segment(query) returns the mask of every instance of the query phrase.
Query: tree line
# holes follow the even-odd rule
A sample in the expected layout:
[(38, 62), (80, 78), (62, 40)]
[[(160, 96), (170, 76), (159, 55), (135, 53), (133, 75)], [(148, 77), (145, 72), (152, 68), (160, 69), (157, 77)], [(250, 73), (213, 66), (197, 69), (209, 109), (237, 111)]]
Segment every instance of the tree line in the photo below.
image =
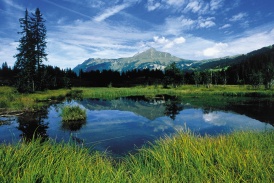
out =
[[(100, 70), (86, 72), (80, 71), (79, 75), (70, 69), (61, 69), (57, 67), (43, 65), (42, 70), (44, 74), (43, 77), (45, 81), (42, 85), (43, 89), (52, 89), (76, 87), (128, 87), (144, 85), (143, 86), (155, 85), (153, 86), (162, 85), (165, 87), (177, 87), (186, 84), (191, 84), (198, 87), (202, 86), (209, 87), (216, 85), (225, 85), (229, 84), (236, 85), (250, 85), (257, 89), (260, 85), (264, 85), (266, 89), (270, 89), (274, 83), (274, 76), (273, 57), (264, 57), (258, 60), (256, 55), (255, 57), (249, 58), (240, 64), (234, 65), (226, 69), (221, 69), (215, 70), (211, 69), (202, 71), (183, 71), (174, 63), (168, 65), (164, 71), (160, 70), (151, 70), (147, 69), (139, 70), (135, 69), (127, 71), (121, 73), (117, 71), (108, 70), (98, 71)], [(0, 69), (0, 81), (1, 85), (7, 85), (16, 86), (16, 77), (19, 71), (15, 68), (7, 67), (7, 63), (3, 63)]]
[[(59, 67), (47, 65), (43, 65), (43, 66), (40, 70), (42, 74), (41, 77), (41, 84), (37, 81), (35, 81), (39, 84), (40, 88), (40, 89), (35, 91), (40, 91), (49, 89), (53, 89), (68, 88), (72, 87), (72, 82), (77, 76), (75, 72), (74, 72), (70, 69), (60, 69)], [(18, 83), (19, 81), (17, 80), (26, 79), (24, 78), (17, 78), (21, 75), (20, 70), (19, 70), (15, 67), (10, 67), (5, 61), (0, 69), (0, 85), (3, 86), (12, 86), (17, 88), (19, 92), (31, 93), (34, 92), (32, 86), (24, 85), (27, 88), (25, 89), (24, 90), (22, 84)]]

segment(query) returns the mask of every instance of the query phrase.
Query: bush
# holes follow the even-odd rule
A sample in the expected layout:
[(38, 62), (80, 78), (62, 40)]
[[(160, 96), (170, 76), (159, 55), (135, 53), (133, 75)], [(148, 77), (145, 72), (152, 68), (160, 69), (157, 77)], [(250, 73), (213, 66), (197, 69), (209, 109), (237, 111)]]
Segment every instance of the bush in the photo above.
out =
[(79, 106), (65, 106), (62, 110), (61, 115), (63, 123), (64, 122), (74, 121), (78, 121), (85, 120), (86, 118), (86, 112), (83, 108), (82, 110)]

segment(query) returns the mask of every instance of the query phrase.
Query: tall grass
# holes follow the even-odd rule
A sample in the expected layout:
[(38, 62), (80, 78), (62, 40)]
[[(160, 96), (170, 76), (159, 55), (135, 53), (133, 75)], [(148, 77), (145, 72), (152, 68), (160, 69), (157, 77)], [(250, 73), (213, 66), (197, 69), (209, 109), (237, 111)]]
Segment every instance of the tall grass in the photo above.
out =
[(25, 144), (17, 144), (16, 146), (6, 145), (2, 145), (0, 151), (0, 157), (1, 161), (0, 168), (0, 183), (21, 182), (62, 182), (66, 183), (71, 182), (102, 182), (115, 181), (116, 176), (119, 176), (119, 171), (115, 170), (110, 159), (101, 154), (95, 153), (90, 154), (88, 150), (67, 144), (59, 144), (48, 142), (42, 144), (38, 141), (32, 141), (31, 143)]
[(151, 180), (157, 182), (272, 182), (274, 179), (274, 143), (274, 133), (272, 132), (264, 134), (241, 132), (227, 136), (211, 137), (196, 137), (188, 133), (181, 133), (177, 136), (171, 138), (169, 137), (159, 140), (150, 148), (140, 150), (139, 153), (131, 157), (128, 161), (127, 165), (130, 165), (132, 173), (133, 182), (138, 182), (138, 180)]
[(67, 144), (59, 144), (49, 141), (41, 144), (38, 140), (27, 144), (23, 143), (15, 145), (0, 145), (0, 182), (108, 182), (195, 182), (273, 182), (274, 178), (274, 131), (261, 133), (251, 132), (237, 132), (232, 134), (215, 137), (199, 137), (195, 136), (189, 132), (185, 133), (181, 132), (172, 137), (168, 137), (158, 140), (150, 146), (142, 148), (135, 154), (127, 156), (119, 160), (106, 156), (106, 154), (90, 151), (87, 149)]
[(62, 121), (65, 122), (76, 121), (85, 120), (86, 118), (86, 111), (78, 106), (66, 106), (62, 108), (61, 117), (62, 117)]

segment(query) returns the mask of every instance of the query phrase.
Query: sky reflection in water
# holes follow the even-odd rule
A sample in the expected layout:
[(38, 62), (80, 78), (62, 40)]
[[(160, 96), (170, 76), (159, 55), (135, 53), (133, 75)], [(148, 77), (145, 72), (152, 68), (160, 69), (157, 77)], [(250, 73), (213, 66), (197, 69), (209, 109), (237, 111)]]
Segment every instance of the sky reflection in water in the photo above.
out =
[[(48, 108), (47, 117), (33, 117), (32, 124), (45, 127), (36, 131), (41, 130), (41, 134), (45, 135), (58, 141), (68, 141), (69, 139), (88, 147), (92, 146), (97, 150), (103, 151), (107, 150), (111, 152), (115, 155), (121, 155), (133, 150), (137, 147), (141, 147), (145, 142), (154, 140), (163, 136), (172, 134), (178, 130), (187, 128), (196, 134), (204, 135), (206, 134), (213, 135), (217, 135), (221, 133), (229, 133), (235, 130), (258, 130), (262, 131), (272, 129), (274, 129), (272, 125), (260, 122), (260, 121), (232, 111), (209, 111), (199, 108), (194, 108), (189, 105), (184, 105), (178, 101), (172, 102), (172, 100), (166, 101), (159, 100), (155, 101), (138, 100), (123, 98), (111, 101), (99, 100), (93, 100), (73, 101), (69, 103), (59, 104)], [(79, 105), (87, 110), (87, 120), (77, 132), (72, 129), (62, 127), (60, 112), (60, 106), (67, 105)], [(11, 142), (18, 141), (21, 136), (32, 136), (26, 131), (31, 127), (27, 122), (23, 122), (22, 119), (12, 118), (9, 124), (0, 126), (0, 142)], [(271, 116), (269, 119), (273, 119)]]

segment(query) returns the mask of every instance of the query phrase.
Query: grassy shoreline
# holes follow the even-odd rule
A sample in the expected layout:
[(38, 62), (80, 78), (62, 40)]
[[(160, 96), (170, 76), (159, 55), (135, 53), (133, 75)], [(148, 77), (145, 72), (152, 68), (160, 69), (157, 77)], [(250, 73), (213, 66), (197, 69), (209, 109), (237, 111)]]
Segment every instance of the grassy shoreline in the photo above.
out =
[(0, 182), (104, 182), (272, 182), (274, 179), (274, 131), (267, 132), (236, 132), (229, 135), (223, 135), (216, 137), (212, 137), (208, 136), (204, 137), (195, 136), (189, 132), (180, 132), (173, 136), (158, 140), (150, 147), (142, 148), (136, 154), (127, 156), (119, 160), (109, 157), (105, 154), (96, 152), (83, 148), (67, 144), (60, 144), (50, 141), (45, 142), (41, 144), (38, 140), (27, 143), (22, 143), (14, 145), (0, 145)]
[[(178, 134), (155, 141), (151, 146), (139, 149), (136, 154), (117, 159), (110, 157), (106, 154), (97, 152), (67, 143), (57, 143), (51, 140), (41, 143), (38, 139), (28, 143), (21, 143), (10, 145), (0, 144), (0, 182), (122, 182), (274, 182), (274, 131), (266, 132), (235, 132), (229, 135), (221, 135), (216, 137), (204, 136), (206, 137), (195, 136), (189, 132), (178, 132)], [(274, 90), (254, 90), (247, 87), (243, 88), (236, 86), (220, 86), (208, 88), (191, 86), (183, 86), (178, 88), (165, 89), (161, 87), (108, 88), (79, 88), (44, 91), (31, 94), (20, 94), (10, 87), (0, 87), (0, 108), (8, 112), (21, 110), (26, 111), (38, 110), (51, 102), (62, 101), (67, 97), (78, 98), (78, 97), (111, 99), (124, 96), (143, 95), (147, 97), (154, 97), (159, 94), (176, 95), (180, 97), (206, 102), (210, 105), (222, 105), (228, 100), (239, 101), (241, 97), (268, 97), (267, 100), (273, 100)]]
[(164, 94), (182, 96), (191, 98), (198, 97), (202, 98), (205, 97), (219, 96), (222, 97), (258, 97), (260, 98), (265, 97), (273, 99), (274, 95), (274, 90), (257, 89), (253, 89), (248, 86), (237, 86), (233, 85), (219, 86), (213, 86), (209, 88), (202, 87), (197, 87), (193, 85), (184, 85), (177, 88), (171, 88), (167, 89), (160, 86), (155, 87), (155, 86), (124, 88), (84, 88), (82, 87), (69, 89), (49, 90), (41, 92), (37, 92), (32, 94), (21, 94), (16, 91), (15, 88), (9, 87), (0, 86), (0, 113), (6, 113), (14, 111), (31, 111), (38, 110), (42, 107), (48, 105), (49, 103), (61, 101), (68, 97), (74, 97), (73, 94), (81, 93), (81, 97), (86, 98), (90, 98), (113, 99), (119, 97), (138, 95), (144, 95), (148, 97), (153, 97), (159, 94)]

